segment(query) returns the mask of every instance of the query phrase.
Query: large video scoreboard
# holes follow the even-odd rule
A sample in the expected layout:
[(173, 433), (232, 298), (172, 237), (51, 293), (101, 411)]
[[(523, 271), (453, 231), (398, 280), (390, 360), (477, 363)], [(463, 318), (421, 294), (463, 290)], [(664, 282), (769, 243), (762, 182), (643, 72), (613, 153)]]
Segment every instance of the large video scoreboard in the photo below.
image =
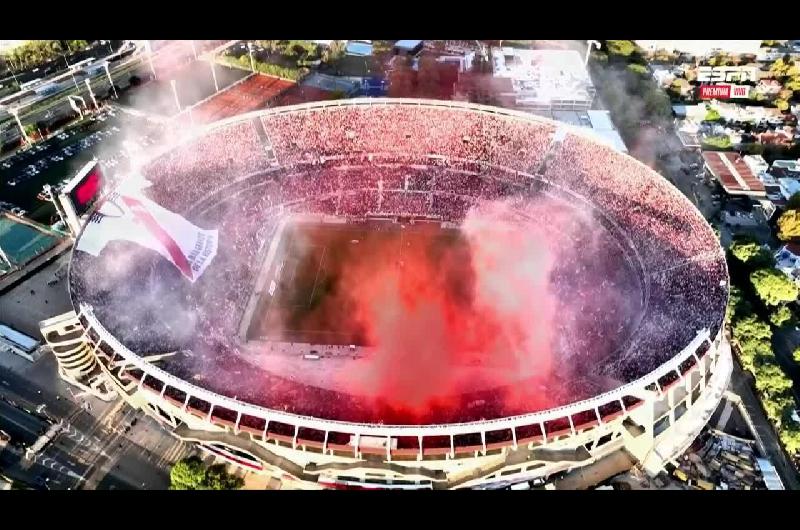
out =
[(61, 191), (58, 198), (66, 216), (66, 220), (73, 234), (78, 234), (80, 227), (80, 217), (92, 207), (100, 196), (105, 180), (99, 162), (95, 159), (86, 164)]

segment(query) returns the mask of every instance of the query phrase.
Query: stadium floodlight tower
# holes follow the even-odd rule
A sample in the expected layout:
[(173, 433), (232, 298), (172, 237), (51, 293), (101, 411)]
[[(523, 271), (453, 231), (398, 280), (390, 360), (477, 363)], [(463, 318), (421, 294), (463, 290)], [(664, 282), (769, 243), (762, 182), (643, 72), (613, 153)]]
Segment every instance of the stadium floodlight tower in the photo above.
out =
[(250, 57), (251, 69), (254, 73), (255, 71), (255, 67), (253, 53), (254, 50), (253, 45), (250, 41), (247, 45), (248, 49), (249, 57)]
[(592, 46), (599, 50), (601, 49), (601, 45), (599, 41), (593, 40), (589, 40), (587, 43), (587, 50), (585, 58), (584, 65), (588, 65), (588, 63), (591, 51)]
[(96, 111), (99, 110), (99, 106), (96, 99), (95, 95), (92, 89), (90, 80), (89, 79), (85, 79), (85, 83), (87, 87), (88, 92), (93, 103)]
[(75, 86), (76, 90), (80, 90), (79, 86), (76, 79), (74, 75), (74, 68), (68, 61), (66, 55), (62, 53), (62, 56), (64, 59)]
[(169, 81), (173, 92), (175, 102), (179, 113), (182, 111), (181, 106), (178, 95), (177, 88), (176, 80), (172, 79), (174, 80)]
[(118, 94), (112, 78), (110, 74), (109, 67), (109, 63), (110, 62), (106, 61), (102, 64), (105, 70), (107, 78), (115, 97), (115, 99), (118, 99)]
[(7, 110), (14, 118), (19, 128), (23, 138), (28, 145), (33, 144), (30, 138), (27, 134), (23, 126), (19, 117), (19, 109), (9, 107)]
[(219, 92), (219, 87), (217, 78), (214, 66), (214, 60), (208, 61), (210, 66), (213, 79), (215, 88), (215, 92)]
[(151, 44), (149, 40), (145, 40), (145, 46), (149, 64), (154, 78), (155, 80), (157, 77), (152, 58), (153, 53)]

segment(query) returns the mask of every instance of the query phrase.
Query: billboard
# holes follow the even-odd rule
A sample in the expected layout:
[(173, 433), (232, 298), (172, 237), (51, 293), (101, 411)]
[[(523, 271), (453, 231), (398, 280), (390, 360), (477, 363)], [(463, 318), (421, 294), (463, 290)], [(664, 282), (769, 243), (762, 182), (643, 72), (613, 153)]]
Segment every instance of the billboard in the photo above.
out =
[(59, 193), (58, 201), (65, 214), (66, 220), (75, 235), (79, 230), (79, 218), (93, 206), (101, 194), (105, 180), (98, 162), (95, 158), (83, 166)]

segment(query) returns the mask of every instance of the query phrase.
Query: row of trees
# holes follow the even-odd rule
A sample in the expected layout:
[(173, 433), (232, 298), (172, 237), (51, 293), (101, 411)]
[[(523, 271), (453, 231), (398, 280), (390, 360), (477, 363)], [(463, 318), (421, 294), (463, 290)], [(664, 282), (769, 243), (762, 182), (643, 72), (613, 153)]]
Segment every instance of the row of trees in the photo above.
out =
[(730, 247), (728, 260), (732, 283), (727, 314), (742, 367), (753, 375), (756, 388), (768, 417), (774, 424), (781, 440), (789, 452), (793, 454), (800, 450), (800, 426), (791, 418), (795, 405), (791, 392), (793, 384), (779, 365), (772, 346), (773, 329), (795, 324), (796, 319), (789, 305), (797, 299), (799, 292), (794, 282), (773, 267), (774, 263), (770, 252), (751, 239), (737, 239)]
[(240, 489), (244, 484), (244, 480), (240, 477), (227, 473), (225, 465), (219, 464), (206, 467), (200, 458), (193, 456), (184, 459), (176, 463), (170, 470), (170, 489), (177, 490), (231, 490)]
[[(296, 81), (303, 77), (309, 70), (304, 67), (301, 68), (277, 65), (260, 61), (254, 58), (252, 64), (257, 72)], [(232, 56), (224, 55), (217, 59), (222, 63), (230, 66), (251, 70), (251, 60), (249, 54), (243, 54), (238, 59)]]
[(791, 100), (796, 100), (800, 90), (800, 65), (795, 64), (790, 55), (786, 54), (785, 56), (775, 61), (770, 67), (770, 71), (781, 83), (783, 87), (777, 98), (773, 103), (779, 110), (785, 111), (789, 108)]
[(33, 40), (10, 49), (3, 54), (3, 62), (14, 70), (18, 70), (36, 67), (59, 58), (61, 54), (68, 54), (85, 49), (89, 46), (89, 41), (83, 40)]

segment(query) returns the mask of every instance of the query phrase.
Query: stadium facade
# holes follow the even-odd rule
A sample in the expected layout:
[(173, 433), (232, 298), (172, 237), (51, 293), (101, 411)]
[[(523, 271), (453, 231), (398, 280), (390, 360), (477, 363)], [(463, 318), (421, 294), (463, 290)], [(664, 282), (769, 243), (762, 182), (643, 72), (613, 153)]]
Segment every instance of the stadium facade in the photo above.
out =
[[(339, 487), (416, 489), (495, 488), (537, 479), (562, 487), (585, 488), (635, 465), (654, 475), (689, 446), (716, 408), (731, 377), (732, 359), (721, 325), (728, 292), (724, 256), (712, 231), (692, 205), (652, 170), (571, 128), (524, 113), (477, 105), (443, 101), (357, 99), (277, 108), (227, 119), (164, 149), (139, 169), (149, 184), (130, 211), (149, 211), (156, 220), (168, 215), (145, 202), (151, 200), (189, 225), (216, 219), (218, 231), (202, 231), (207, 261), (198, 264), (196, 251), (183, 268), (181, 257), (112, 241), (97, 249), (105, 202), (97, 204), (74, 249), (69, 282), (75, 311), (41, 323), (43, 335), (56, 355), (65, 378), (107, 397), (112, 393), (158, 420), (171, 434), (235, 464), (310, 488)], [(240, 285), (251, 285), (262, 269), (231, 262), (225, 239), (250, 262), (267, 252), (289, 216), (315, 214), (337, 223), (375, 217), (458, 225), (472, 204), (485, 199), (543, 192), (587, 204), (618, 239), (638, 281), (636, 329), (603, 355), (589, 350), (572, 372), (576, 388), (559, 397), (558, 406), (525, 410), (447, 411), (420, 423), (384, 421), (340, 389), (321, 393), (306, 381), (281, 381), (272, 395), (259, 383), (271, 377), (238, 360), (241, 343), (240, 325), (253, 287), (240, 296)], [(252, 197), (253, 228), (227, 229), (234, 218), (218, 205), (233, 194)], [(392, 168), (438, 175), (431, 180), (393, 179)], [(233, 291), (204, 291), (224, 280), (236, 286)], [(308, 354), (326, 348), (322, 344), (292, 344)], [(605, 374), (605, 387), (592, 378), (598, 371)], [(129, 200), (122, 189), (110, 201)], [(186, 320), (184, 303), (196, 308)], [(585, 343), (602, 349), (599, 339)], [(370, 174), (385, 172), (376, 182)]]

